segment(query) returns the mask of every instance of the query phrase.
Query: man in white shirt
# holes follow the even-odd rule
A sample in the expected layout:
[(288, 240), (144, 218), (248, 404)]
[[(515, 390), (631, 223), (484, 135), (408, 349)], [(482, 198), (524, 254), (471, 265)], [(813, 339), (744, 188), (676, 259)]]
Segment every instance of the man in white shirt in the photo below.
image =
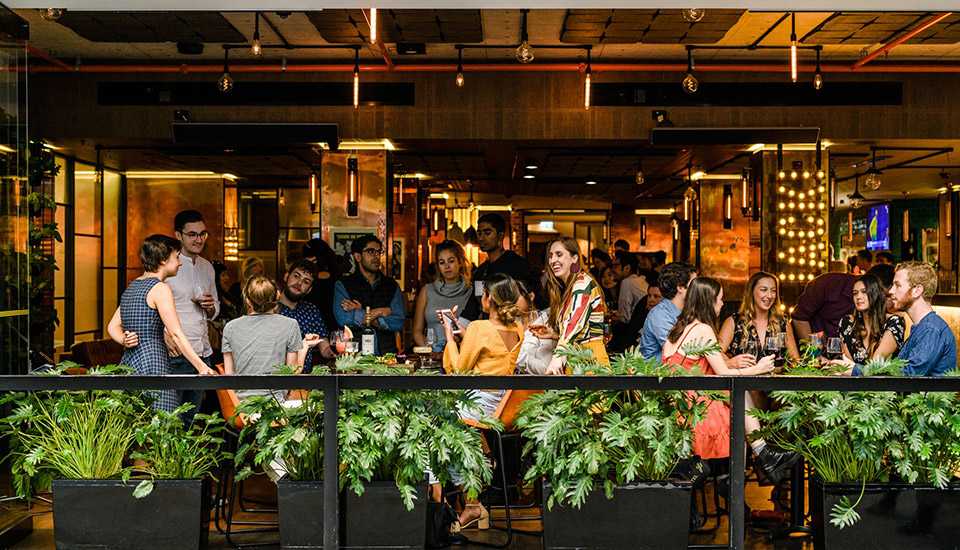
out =
[(628, 325), (636, 305), (647, 296), (648, 283), (645, 278), (637, 275), (638, 267), (638, 259), (634, 254), (619, 249), (615, 253), (612, 263), (614, 275), (620, 282), (620, 288), (618, 304), (618, 318), (621, 323)]
[[(176, 276), (165, 281), (173, 290), (176, 308), (182, 329), (197, 354), (207, 365), (211, 365), (212, 348), (209, 339), (207, 321), (217, 318), (220, 308), (215, 281), (215, 272), (211, 263), (200, 256), (209, 236), (201, 213), (194, 210), (183, 210), (176, 215), (174, 221), (175, 237), (181, 242), (182, 248), (179, 257), (182, 263)], [(196, 369), (186, 360), (172, 338), (166, 337), (166, 342), (170, 357), (170, 374), (196, 374)], [(203, 400), (203, 390), (177, 390), (179, 403), (192, 403), (195, 407), (182, 416), (186, 426), (191, 423)]]

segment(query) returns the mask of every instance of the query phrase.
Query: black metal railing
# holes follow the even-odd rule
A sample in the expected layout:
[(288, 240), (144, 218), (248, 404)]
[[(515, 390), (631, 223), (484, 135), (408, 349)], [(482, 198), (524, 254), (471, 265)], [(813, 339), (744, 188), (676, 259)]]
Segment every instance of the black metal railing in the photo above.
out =
[[(619, 376), (473, 376), (403, 375), (350, 375), (250, 375), (216, 376), (182, 375), (160, 376), (0, 376), (0, 391), (80, 390), (263, 389), (286, 390), (292, 388), (324, 391), (324, 410), (337, 410), (340, 391), (370, 389), (530, 389), (557, 390), (571, 389), (594, 390), (725, 390), (730, 392), (731, 424), (729, 527), (729, 549), (742, 550), (744, 545), (745, 430), (743, 421), (732, 420), (743, 418), (745, 413), (744, 392), (780, 390), (813, 391), (875, 391), (916, 392), (927, 391), (960, 392), (960, 378), (755, 376), (698, 376), (670, 378)], [(337, 550), (339, 546), (339, 527), (338, 485), (328, 482), (324, 487), (324, 550)], [(325, 479), (337, 479), (339, 458), (337, 437), (328, 437), (324, 439)], [(337, 433), (337, 414), (324, 414), (324, 433)]]

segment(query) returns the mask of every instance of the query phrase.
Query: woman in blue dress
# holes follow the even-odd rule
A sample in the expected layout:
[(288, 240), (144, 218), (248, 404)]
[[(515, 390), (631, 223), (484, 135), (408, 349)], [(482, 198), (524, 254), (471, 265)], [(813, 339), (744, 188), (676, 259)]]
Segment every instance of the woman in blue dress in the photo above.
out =
[[(140, 258), (145, 271), (143, 275), (132, 281), (121, 297), (120, 304), (108, 326), (108, 335), (126, 348), (120, 364), (134, 368), (136, 375), (169, 375), (169, 356), (164, 340), (164, 329), (175, 340), (186, 357), (200, 374), (214, 374), (213, 370), (204, 363), (195, 352), (181, 329), (171, 288), (163, 282), (166, 278), (175, 276), (181, 264), (179, 258), (181, 243), (174, 238), (159, 234), (147, 237), (140, 250)], [(178, 405), (175, 389), (146, 392), (154, 398), (153, 408), (172, 412)]]

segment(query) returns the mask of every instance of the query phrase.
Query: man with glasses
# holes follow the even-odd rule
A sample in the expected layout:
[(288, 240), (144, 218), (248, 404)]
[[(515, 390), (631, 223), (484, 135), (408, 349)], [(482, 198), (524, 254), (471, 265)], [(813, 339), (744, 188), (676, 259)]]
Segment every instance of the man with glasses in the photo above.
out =
[(405, 315), (401, 289), (394, 280), (385, 276), (380, 270), (381, 261), (384, 251), (381, 241), (376, 236), (368, 235), (354, 240), (351, 245), (351, 251), (356, 267), (355, 271), (336, 283), (333, 302), (335, 319), (340, 326), (349, 326), (357, 336), (365, 316), (366, 308), (370, 307), (371, 319), (375, 331), (377, 355), (398, 352), (396, 334), (403, 330)]
[[(184, 210), (175, 215), (174, 222), (174, 235), (181, 243), (180, 259), (182, 263), (176, 276), (165, 280), (173, 291), (177, 313), (182, 329), (198, 356), (210, 367), (213, 350), (209, 341), (207, 321), (216, 318), (219, 313), (220, 305), (216, 289), (214, 268), (209, 261), (200, 256), (204, 249), (208, 234), (202, 214), (194, 210)], [(196, 369), (183, 355), (174, 340), (165, 333), (165, 339), (170, 356), (170, 374), (196, 374)], [(203, 400), (203, 390), (177, 390), (178, 404), (191, 403), (195, 406), (182, 417), (187, 426), (191, 423)]]

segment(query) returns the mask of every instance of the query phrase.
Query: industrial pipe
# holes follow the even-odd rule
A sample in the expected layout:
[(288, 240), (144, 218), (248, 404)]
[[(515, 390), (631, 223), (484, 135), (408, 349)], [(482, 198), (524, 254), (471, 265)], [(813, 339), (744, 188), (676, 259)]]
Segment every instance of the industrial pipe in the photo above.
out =
[(950, 16), (953, 12), (946, 12), (934, 17), (917, 27), (909, 31), (870, 54), (850, 66), (850, 71), (855, 71), (859, 69), (868, 62), (888, 52), (897, 46)]

